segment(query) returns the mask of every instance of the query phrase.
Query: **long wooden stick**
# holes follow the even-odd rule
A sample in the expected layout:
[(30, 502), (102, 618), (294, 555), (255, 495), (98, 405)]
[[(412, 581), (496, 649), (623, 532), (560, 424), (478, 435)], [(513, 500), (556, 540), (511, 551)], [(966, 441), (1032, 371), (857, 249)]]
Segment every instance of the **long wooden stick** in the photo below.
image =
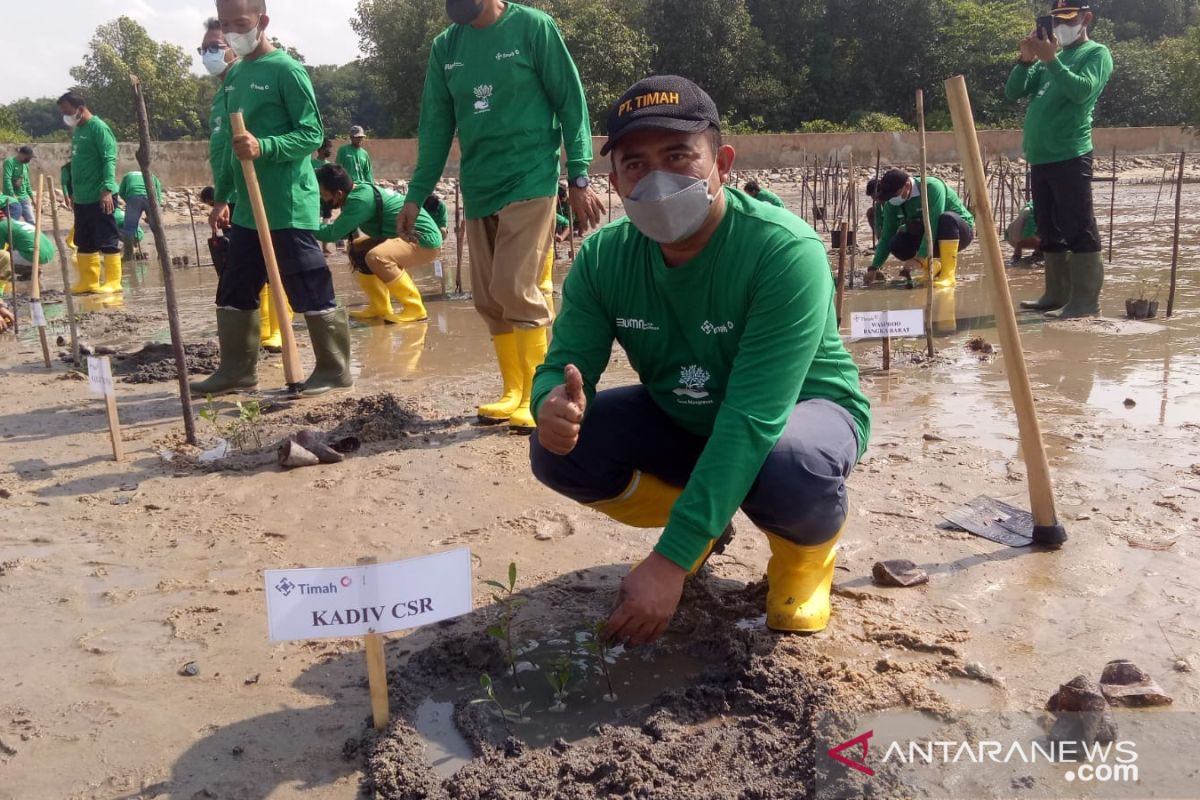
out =
[(1110, 263), (1113, 259), (1113, 244), (1115, 213), (1115, 193), (1118, 176), (1117, 169), (1117, 151), (1115, 146), (1112, 150), (1112, 183), (1110, 189), (1110, 213), (1108, 231), (1108, 249), (1107, 258)]
[(1167, 177), (1170, 166), (1164, 166), (1162, 175), (1160, 179), (1159, 190), (1156, 197), (1156, 201), (1152, 221), (1152, 225), (1156, 224), (1163, 187), (1167, 184)]
[(10, 277), (9, 281), (12, 301), (12, 310), (13, 318), (12, 331), (15, 336), (20, 334), (19, 321), (20, 317), (17, 297), (16, 278), (15, 250), (11, 215), (6, 213), (8, 251), (10, 255)]
[(462, 274), (464, 255), (464, 241), (463, 236), (465, 226), (461, 206), (461, 184), (456, 182), (455, 193), (455, 223), (456, 245), (456, 261), (455, 290), (456, 294), (463, 294)]
[(68, 319), (71, 338), (72, 362), (77, 367), (81, 365), (81, 360), (74, 298), (70, 290), (70, 276), (67, 251), (59, 223), (58, 207), (53, 179), (47, 175), (47, 186), (51, 199), (51, 216), (55, 243), (59, 254)]
[(837, 275), (836, 296), (836, 318), (839, 329), (842, 323), (845, 280), (845, 274), (847, 259), (849, 224), (844, 220), (840, 225), (840, 242)]
[[(390, 710), (387, 681), (386, 660), (383, 638), (379, 633), (372, 632), (364, 635), (364, 646), (368, 677), (368, 682), (373, 721), (376, 730), (383, 730), (387, 727), (390, 717)], [(377, 563), (374, 557), (358, 558), (358, 565), (368, 565)]]
[(195, 221), (192, 195), (190, 190), (185, 190), (185, 195), (188, 205), (190, 224), (194, 242), (196, 258), (196, 267), (202, 267), (202, 263), (198, 238)]
[[(856, 234), (858, 219), (858, 198), (856, 180), (855, 176), (853, 150), (849, 155), (849, 185), (847, 190), (849, 199), (851, 224), (849, 229), (855, 238), (855, 246), (850, 249), (849, 276), (848, 288), (855, 289), (856, 259), (857, 244), (856, 239)], [(839, 308), (839, 320), (841, 319), (840, 306)]]
[[(264, 258), (271, 295), (271, 302), (280, 322), (285, 379), (289, 390), (295, 391), (302, 387), (304, 380), (295, 335), (291, 325), (291, 316), (277, 261), (271, 234), (270, 225), (253, 160), (240, 160)], [(230, 112), (231, 133), (236, 137), (247, 133), (242, 112)]]
[(1181, 199), (1186, 161), (1186, 152), (1180, 152), (1179, 165), (1175, 188), (1175, 207), (1172, 262), (1166, 315), (1169, 319), (1173, 315), (1177, 281), (1177, 273), (1180, 245), (1181, 205)]
[(173, 269), (171, 264), (169, 250), (156, 193), (152, 190), (154, 186), (151, 168), (149, 120), (139, 78), (131, 75), (136, 111), (138, 116), (139, 148), (136, 155), (145, 185), (152, 188), (148, 193), (148, 218), (162, 270), (167, 312), (178, 386), (186, 441), (193, 446), (197, 444), (196, 432), (183, 336), (175, 290)]
[(1031, 506), (1034, 519), (1033, 542), (1043, 547), (1058, 548), (1067, 540), (1067, 533), (1058, 520), (1051, 477), (1006, 275), (1002, 250), (992, 210), (989, 205), (980, 147), (965, 79), (960, 75), (945, 82), (958, 151), (977, 202), (977, 229), (983, 250), (985, 267), (991, 278), (996, 305), (995, 314), (1003, 349), (1007, 375), (1017, 417), (1021, 446), (1027, 468)]
[(930, 217), (928, 171), (924, 111), (924, 98), (923, 89), (917, 89), (916, 94), (916, 107), (920, 145), (920, 159), (921, 179), (920, 202), (925, 233), (927, 267), (926, 272), (926, 303), (925, 320), (927, 355), (931, 360), (935, 357), (933, 319), (935, 239)]
[[(52, 368), (45, 323), (44, 311), (41, 304), (40, 263), (41, 235), (43, 216), (42, 212), (45, 186), (45, 175), (39, 174), (35, 201), (36, 205), (35, 212), (34, 239), (32, 258), (32, 273), (29, 305), (33, 314), (33, 324), (37, 327), (45, 366), (48, 370)], [(10, 253), (13, 264), (15, 273), (15, 253)]]

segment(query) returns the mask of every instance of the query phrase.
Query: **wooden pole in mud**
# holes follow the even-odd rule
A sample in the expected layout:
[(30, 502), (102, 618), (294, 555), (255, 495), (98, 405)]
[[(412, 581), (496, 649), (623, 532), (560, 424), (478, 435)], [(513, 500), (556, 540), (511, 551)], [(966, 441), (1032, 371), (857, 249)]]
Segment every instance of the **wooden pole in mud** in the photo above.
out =
[(935, 240), (930, 215), (927, 153), (924, 111), (924, 98), (923, 89), (917, 89), (916, 94), (916, 107), (920, 145), (921, 190), (920, 201), (925, 235), (927, 267), (926, 272), (926, 300), (925, 321), (927, 356), (931, 361), (935, 356), (933, 329), (933, 317)]
[[(46, 330), (46, 322), (41, 302), (40, 276), (41, 270), (40, 258), (45, 182), (45, 176), (40, 174), (35, 199), (36, 206), (32, 260), (31, 286), (29, 303), (33, 325), (37, 328), (45, 366), (48, 370), (52, 368)], [(15, 253), (10, 253), (13, 265), (15, 275)]]
[[(372, 710), (373, 723), (376, 730), (384, 730), (389, 722), (390, 714), (385, 653), (381, 634), (372, 632), (364, 635), (364, 647), (368, 676), (369, 691)], [(358, 566), (376, 564), (376, 559), (371, 556), (358, 559)]]
[[(849, 155), (849, 183), (848, 192), (851, 224), (850, 229), (855, 238), (854, 247), (850, 248), (849, 277), (848, 288), (855, 289), (856, 257), (857, 244), (856, 235), (858, 216), (858, 199), (854, 167), (853, 150)], [(839, 307), (839, 321), (841, 316)]]
[(12, 300), (12, 310), (13, 318), (12, 331), (14, 336), (18, 336), (20, 332), (19, 321), (20, 315), (18, 309), (16, 279), (15, 258), (11, 255), (15, 253), (12, 226), (12, 217), (6, 213), (7, 229), (7, 244), (10, 255), (10, 277), (9, 281)]
[(980, 148), (965, 79), (960, 75), (945, 82), (957, 147), (969, 182), (977, 199), (977, 224), (986, 270), (990, 274), (996, 305), (995, 314), (1007, 366), (1006, 371), (1017, 417), (1021, 445), (1027, 467), (1031, 507), (1034, 520), (1033, 544), (1058, 549), (1068, 538), (1058, 520), (1051, 477), (1005, 270), (1003, 253), (992, 210), (989, 205)]
[(1112, 150), (1112, 183), (1110, 189), (1110, 213), (1108, 231), (1108, 249), (1107, 258), (1110, 263), (1113, 259), (1113, 244), (1115, 213), (1115, 193), (1118, 176), (1117, 159), (1117, 151), (1115, 146)]
[(882, 370), (886, 372), (890, 371), (891, 363), (891, 337), (885, 336), (882, 341)]
[(196, 229), (193, 204), (192, 195), (189, 189), (184, 191), (188, 206), (191, 230), (194, 242), (196, 259), (196, 267), (202, 266), (200, 250)]
[(1177, 271), (1179, 258), (1181, 213), (1181, 199), (1186, 159), (1186, 152), (1181, 152), (1179, 159), (1179, 164), (1175, 187), (1175, 209), (1172, 259), (1169, 290), (1166, 315), (1169, 318), (1173, 316), (1177, 282)]
[[(169, 251), (156, 192), (148, 191), (148, 218), (162, 270), (166, 305), (184, 426), (186, 442), (194, 447), (197, 443), (196, 432), (184, 343)], [(139, 146), (136, 156), (146, 186), (154, 187), (150, 156), (150, 138), (148, 117), (139, 78), (130, 75), (138, 118)], [(279, 316), (282, 324), (286, 320), (286, 306), (280, 306), (285, 312)], [(290, 332), (290, 325), (280, 324)]]
[(837, 275), (836, 294), (836, 318), (839, 329), (840, 328), (843, 316), (843, 307), (845, 284), (845, 274), (847, 258), (849, 224), (843, 220), (840, 225), (840, 242)]
[(465, 226), (461, 206), (461, 184), (456, 181), (455, 192), (455, 219), (456, 253), (455, 294), (462, 294), (462, 271), (464, 256), (464, 246), (463, 235)]
[(1157, 194), (1155, 207), (1152, 221), (1152, 225), (1156, 224), (1163, 187), (1167, 184), (1167, 178), (1170, 167), (1165, 165), (1160, 180), (1159, 190)]
[(607, 185), (607, 210), (608, 222), (612, 223), (612, 210), (613, 206), (612, 199), (612, 182), (611, 181), (606, 181)]
[(80, 353), (74, 297), (70, 290), (70, 278), (67, 251), (62, 237), (58, 214), (58, 205), (56, 199), (54, 183), (52, 177), (46, 177), (47, 186), (51, 199), (51, 217), (57, 251), (58, 249), (63, 282), (63, 288), (71, 338), (72, 362), (76, 367), (80, 366)]

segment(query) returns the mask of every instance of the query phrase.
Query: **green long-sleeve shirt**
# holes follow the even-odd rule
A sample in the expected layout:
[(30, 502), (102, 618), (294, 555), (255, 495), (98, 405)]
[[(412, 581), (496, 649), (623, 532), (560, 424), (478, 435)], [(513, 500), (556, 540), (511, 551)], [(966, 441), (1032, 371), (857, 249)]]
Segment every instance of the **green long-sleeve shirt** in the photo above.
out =
[[(319, 228), (319, 191), (310, 158), (324, 140), (324, 131), (311, 82), (304, 68), (282, 50), (275, 50), (257, 59), (237, 61), (228, 72), (223, 87), (225, 114), (241, 110), (248, 132), (258, 139), (262, 154), (254, 163), (271, 230), (293, 229), (315, 231)], [(215, 158), (215, 190), (217, 198), (246, 197), (245, 177), (240, 163), (229, 146), (224, 155)], [(235, 207), (233, 223), (241, 227), (257, 229), (250, 202), (241, 202)]]
[(1024, 150), (1029, 164), (1038, 165), (1067, 161), (1093, 151), (1092, 132), (1094, 108), (1113, 72), (1113, 59), (1108, 47), (1093, 41), (1089, 41), (1060, 51), (1054, 61), (1046, 63), (1038, 62), (1031, 65), (1017, 64), (1011, 72), (1005, 88), (1006, 95), (1010, 101), (1032, 96), (1027, 112), (1024, 129)]
[(658, 406), (679, 426), (708, 440), (655, 550), (686, 569), (723, 530), (745, 498), (798, 402), (821, 397), (844, 406), (855, 422), (861, 455), (870, 433), (870, 404), (860, 388), (858, 371), (838, 332), (834, 303), (835, 291), (823, 242), (800, 218), (726, 187), (727, 212), (711, 241), (692, 262), (670, 269), (664, 262), (660, 246), (641, 234), (626, 218), (613, 222), (583, 242), (564, 286), (564, 298), (546, 361), (536, 372), (532, 397), (535, 414), (552, 390), (563, 383), (563, 369), (570, 363), (580, 368), (590, 402), (617, 341)]
[(214, 194), (216, 202), (235, 203), (236, 199), (231, 179), (222, 189), (225, 194), (217, 194), (217, 175), (225, 169), (225, 163), (229, 158), (231, 146), (231, 134), (226, 109), (224, 79), (214, 95), (210, 116), (209, 164), (214, 181)]
[(433, 41), (422, 98), (418, 163), (408, 190), (411, 197), (425, 197), (432, 192), (444, 168), (456, 130), (462, 150), (461, 179), (467, 219), (489, 217), (510, 203), (555, 195), (560, 171), (560, 151), (565, 143), (569, 178), (585, 175), (592, 158), (590, 123), (584, 91), (575, 65), (553, 20), (543, 12), (510, 1), (498, 21), (483, 29), (453, 24)]
[(15, 155), (6, 159), (3, 163), (3, 193), (19, 199), (32, 199), (33, 194), (28, 164), (20, 161)]
[[(35, 227), (21, 220), (12, 220), (12, 236), (14, 249), (29, 263), (33, 262), (35, 236)], [(57, 252), (53, 242), (47, 234), (43, 233), (40, 236), (40, 247), (38, 255), (39, 264), (44, 265), (49, 263), (56, 257)], [(0, 225), (0, 234), (7, 238), (7, 229), (6, 225)], [(2, 243), (7, 244), (6, 240)]]
[(116, 182), (117, 142), (111, 129), (102, 119), (93, 115), (88, 121), (77, 126), (73, 131), (71, 153), (73, 202), (86, 205), (100, 202), (102, 193), (106, 191), (115, 194), (119, 188)]
[[(396, 221), (406, 201), (406, 197), (388, 189), (378, 188), (382, 199), (382, 214), (378, 205), (373, 185), (364, 183), (356, 185), (347, 198), (337, 218), (330, 224), (321, 226), (315, 235), (318, 240), (328, 242), (344, 240), (356, 230), (360, 230), (369, 237), (388, 239), (397, 238)], [(442, 237), (439, 229), (431, 216), (423, 208), (419, 211), (415, 229), (419, 246), (438, 250), (442, 245)]]
[(785, 208), (785, 206), (781, 199), (775, 194), (768, 190), (760, 188), (758, 194), (754, 197), (761, 202), (764, 202), (780, 208)]
[[(117, 194), (126, 201), (132, 197), (148, 197), (145, 185), (144, 177), (141, 171), (130, 171), (123, 176)], [(162, 201), (162, 185), (160, 180), (157, 176), (153, 176), (156, 199), (161, 207)]]
[[(880, 226), (879, 245), (876, 249), (871, 268), (877, 269), (887, 260), (889, 253), (888, 243), (900, 231), (910, 225), (923, 226), (923, 220), (920, 196), (916, 193), (900, 207), (888, 203), (880, 204), (881, 211), (877, 211), (876, 225)], [(974, 218), (953, 188), (948, 186), (939, 178), (928, 176), (928, 198), (930, 221), (936, 232), (938, 219), (947, 211), (957, 213), (966, 223), (974, 225)], [(924, 237), (917, 254), (921, 257), (927, 257), (927, 243)], [(914, 177), (917, 191), (921, 190), (922, 180)]]
[(365, 147), (356, 147), (352, 144), (344, 144), (338, 150), (335, 157), (335, 162), (345, 168), (352, 180), (356, 183), (376, 184), (371, 157)]
[(70, 164), (66, 164), (60, 170), (60, 187), (65, 197), (73, 200), (72, 172)]

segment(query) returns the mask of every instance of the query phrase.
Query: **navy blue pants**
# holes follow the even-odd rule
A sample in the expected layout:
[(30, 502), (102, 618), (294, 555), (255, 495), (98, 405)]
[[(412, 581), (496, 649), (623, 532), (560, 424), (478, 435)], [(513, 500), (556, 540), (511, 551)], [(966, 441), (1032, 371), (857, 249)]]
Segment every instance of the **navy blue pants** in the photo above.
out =
[[(933, 246), (937, 248), (940, 241), (958, 240), (960, 251), (966, 249), (974, 240), (974, 228), (955, 212), (944, 212), (935, 223), (936, 233)], [(889, 252), (900, 261), (906, 261), (916, 257), (925, 239), (924, 223), (917, 222), (908, 224), (904, 230), (896, 234), (889, 243)]]
[[(299, 313), (327, 311), (336, 306), (332, 275), (319, 244), (311, 231), (291, 229), (275, 230), (271, 234), (284, 288), (293, 310)], [(244, 310), (259, 309), (261, 291), (267, 281), (266, 266), (257, 231), (235, 225), (228, 232), (229, 243), (225, 267), (220, 274), (216, 298), (217, 306)]]
[[(682, 429), (661, 410), (644, 387), (637, 385), (598, 392), (582, 427), (578, 446), (567, 456), (554, 455), (540, 446), (536, 435), (531, 438), (531, 463), (534, 476), (549, 488), (580, 503), (589, 504), (614, 498), (624, 493), (636, 470), (654, 475), (668, 484), (684, 488), (708, 440)], [(849, 508), (846, 481), (858, 458), (858, 440), (852, 417), (840, 406), (827, 400), (809, 400), (796, 405), (779, 442), (768, 456), (741, 507), (757, 527), (807, 547), (830, 541), (842, 528)], [(714, 538), (722, 532), (714, 529)]]

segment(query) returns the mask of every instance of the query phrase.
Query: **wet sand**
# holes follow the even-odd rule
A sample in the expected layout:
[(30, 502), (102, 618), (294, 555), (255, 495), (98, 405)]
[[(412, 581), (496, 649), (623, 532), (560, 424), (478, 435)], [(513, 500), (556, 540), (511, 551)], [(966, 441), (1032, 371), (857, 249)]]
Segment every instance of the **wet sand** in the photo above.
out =
[[(294, 471), (198, 469), (184, 447), (174, 383), (117, 384), (129, 459), (111, 462), (102, 405), (59, 361), (47, 372), (31, 330), (0, 340), (0, 433), (5, 469), (0, 475), (0, 594), (6, 610), (0, 668), (10, 686), (0, 699), (0, 798), (351, 798), (364, 775), (362, 741), (369, 708), (357, 641), (272, 644), (266, 638), (261, 570), (287, 566), (336, 566), (367, 556), (388, 560), (469, 545), (480, 580), (498, 576), (515, 559), (531, 592), (583, 570), (589, 608), (601, 613), (626, 565), (644, 556), (658, 532), (627, 530), (540, 487), (527, 471), (527, 440), (471, 424), (474, 405), (497, 389), (487, 337), (467, 299), (430, 299), (428, 325), (355, 327), (356, 397), (392, 392), (428, 427), (417, 435), (374, 442), (341, 464)], [(1200, 222), (1185, 222), (1176, 318), (1139, 323), (1122, 322), (1124, 303), (1144, 282), (1161, 283), (1164, 311), (1171, 247), (1169, 213), (1150, 224), (1157, 186), (1119, 187), (1115, 259), (1108, 272), (1102, 320), (1050, 325), (1022, 314), (1021, 331), (1069, 544), (1059, 553), (1035, 553), (936, 528), (943, 513), (982, 493), (1025, 507), (1028, 493), (1001, 353), (984, 360), (964, 346), (976, 336), (998, 344), (977, 246), (963, 255), (956, 292), (938, 292), (938, 359), (925, 364), (920, 340), (897, 342), (890, 374), (879, 371), (879, 342), (851, 343), (875, 412), (875, 438), (851, 482), (852, 509), (837, 573), (834, 622), (826, 634), (803, 640), (772, 639), (776, 661), (808, 680), (834, 680), (844, 704), (925, 709), (1040, 708), (1057, 685), (1115, 658), (1131, 658), (1153, 675), (1183, 711), (1200, 707), (1197, 673), (1176, 670), (1180, 659), (1200, 670), (1198, 523), (1200, 516), (1200, 292), (1196, 277)], [(84, 340), (131, 351), (168, 338), (159, 270), (155, 263), (128, 268), (129, 288), (120, 302), (85, 300)], [(712, 580), (738, 585), (760, 579), (766, 562), (766, 543), (740, 515), (732, 548), (712, 561)], [(176, 272), (188, 343), (212, 339), (212, 269), (191, 267)], [(872, 563), (908, 557), (930, 572), (931, 584), (915, 589), (880, 589), (871, 584)], [(846, 311), (922, 307), (923, 291), (862, 289), (847, 293)], [(436, 628), (388, 638), (393, 669), (448, 633)], [(1014, 299), (1034, 297), (1040, 289), (1040, 272), (1016, 267), (1009, 272)], [(339, 293), (351, 306), (363, 302), (343, 257), (330, 259)], [(284, 383), (277, 355), (260, 365), (264, 390)], [(629, 381), (628, 364), (618, 352), (605, 384)], [(973, 661), (997, 681), (964, 680), (955, 672)], [(192, 254), (190, 230), (172, 227), (171, 243)], [(428, 295), (440, 286), (429, 268), (414, 277)], [(52, 338), (63, 333), (60, 306), (50, 306)], [(1185, 210), (1200, 202), (1200, 187), (1187, 185)], [(880, 673), (881, 658), (912, 665)], [(550, 592), (534, 620), (553, 615)], [(452, 628), (462, 634), (483, 620), (470, 618)], [(302, 331), (298, 337), (306, 367), (312, 360)], [(56, 265), (45, 283), (61, 289)], [(178, 674), (194, 660), (198, 675)]]

